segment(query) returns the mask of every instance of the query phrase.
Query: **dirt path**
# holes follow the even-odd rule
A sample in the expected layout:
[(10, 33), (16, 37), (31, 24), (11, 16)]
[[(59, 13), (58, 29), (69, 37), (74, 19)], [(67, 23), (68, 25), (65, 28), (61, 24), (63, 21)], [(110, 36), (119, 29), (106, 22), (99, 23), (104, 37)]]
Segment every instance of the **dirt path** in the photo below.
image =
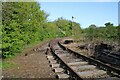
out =
[(45, 55), (47, 45), (46, 41), (44, 44), (40, 45), (39, 45), (36, 47), (34, 47), (35, 49), (39, 47), (39, 50), (35, 51), (34, 52), (33, 48), (29, 49), (20, 55), (19, 55), (12, 59), (9, 59), (5, 60), (5, 62), (14, 63), (18, 65), (11, 68), (5, 69), (2, 70), (2, 76), (5, 78), (55, 78), (55, 74), (52, 70), (51, 67), (50, 67)]

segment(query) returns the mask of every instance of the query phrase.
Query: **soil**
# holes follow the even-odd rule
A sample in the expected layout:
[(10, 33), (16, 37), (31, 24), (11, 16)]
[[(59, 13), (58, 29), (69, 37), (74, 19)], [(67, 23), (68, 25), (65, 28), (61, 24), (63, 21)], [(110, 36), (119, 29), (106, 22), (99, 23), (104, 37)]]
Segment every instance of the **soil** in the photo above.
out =
[(26, 49), (27, 50), (23, 50), (25, 51), (19, 55), (16, 56), (16, 57), (3, 60), (3, 61), (16, 64), (16, 66), (5, 69), (2, 69), (2, 77), (5, 78), (55, 78), (55, 74), (52, 70), (52, 68), (48, 65), (50, 65), (46, 57), (45, 53), (48, 46), (48, 42), (44, 42), (44, 43), (38, 45), (34, 47)]

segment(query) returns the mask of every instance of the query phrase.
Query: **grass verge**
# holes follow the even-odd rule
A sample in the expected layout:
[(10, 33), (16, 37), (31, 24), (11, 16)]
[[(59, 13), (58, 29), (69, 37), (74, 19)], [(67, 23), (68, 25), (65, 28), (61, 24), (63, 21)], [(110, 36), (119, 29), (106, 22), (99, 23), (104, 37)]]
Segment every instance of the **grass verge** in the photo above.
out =
[(0, 61), (0, 68), (5, 69), (17, 66), (17, 64), (16, 63), (12, 63), (8, 62)]

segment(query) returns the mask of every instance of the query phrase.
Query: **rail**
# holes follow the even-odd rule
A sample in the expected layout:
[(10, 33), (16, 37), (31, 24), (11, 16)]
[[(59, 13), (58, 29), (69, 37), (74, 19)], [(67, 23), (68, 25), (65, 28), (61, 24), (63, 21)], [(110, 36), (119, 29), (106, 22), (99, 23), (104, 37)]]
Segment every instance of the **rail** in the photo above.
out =
[(106, 70), (108, 73), (116, 75), (118, 77), (120, 77), (120, 69), (117, 69), (111, 66), (105, 64), (99, 61), (92, 58), (87, 57), (76, 52), (71, 50), (72, 49), (69, 49), (64, 46), (59, 42), (58, 41), (59, 46), (65, 50), (66, 50), (72, 53), (78, 57), (82, 58), (83, 59), (91, 64), (95, 65), (100, 68)]
[[(82, 78), (80, 78), (80, 76), (72, 69), (58, 55), (56, 55), (55, 50), (52, 47), (50, 47), (51, 51), (54, 57), (57, 58), (60, 62), (61, 65), (64, 65), (65, 69), (68, 70), (70, 74), (73, 78), (75, 78), (76, 80), (84, 80)], [(51, 45), (50, 45), (51, 46)]]

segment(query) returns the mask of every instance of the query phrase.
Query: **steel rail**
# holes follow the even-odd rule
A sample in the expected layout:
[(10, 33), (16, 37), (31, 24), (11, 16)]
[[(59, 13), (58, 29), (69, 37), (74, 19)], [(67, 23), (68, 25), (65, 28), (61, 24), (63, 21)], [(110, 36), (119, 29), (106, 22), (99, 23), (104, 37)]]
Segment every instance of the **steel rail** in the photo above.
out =
[(83, 80), (77, 73), (64, 62), (55, 52), (55, 51), (50, 43), (51, 48), (50, 46), (50, 48), (52, 53), (55, 58), (59, 60), (62, 66), (64, 65), (65, 68), (69, 71), (70, 75), (71, 75), (77, 80)]
[(102, 62), (99, 61), (92, 58), (90, 58), (80, 54), (80, 53), (74, 51), (68, 48), (67, 48), (64, 46), (59, 42), (58, 43), (62, 49), (63, 48), (65, 50), (66, 50), (72, 53), (78, 57), (83, 59), (91, 64), (95, 65), (100, 68), (105, 70), (109, 73), (113, 73), (111, 74), (116, 73), (115, 75), (120, 78), (120, 69), (117, 69), (111, 66), (107, 65)]

